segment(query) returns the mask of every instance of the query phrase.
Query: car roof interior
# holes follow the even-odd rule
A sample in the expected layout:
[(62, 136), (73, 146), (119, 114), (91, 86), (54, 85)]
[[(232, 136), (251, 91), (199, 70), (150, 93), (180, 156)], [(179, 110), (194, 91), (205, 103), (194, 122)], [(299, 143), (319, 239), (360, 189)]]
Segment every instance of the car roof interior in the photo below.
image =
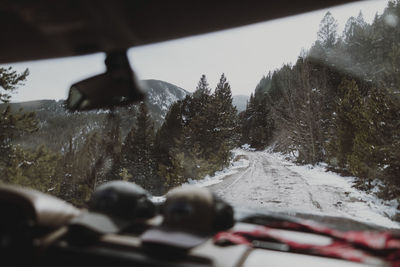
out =
[(57, 1), (47, 0), (36, 1), (22, 0), (18, 1), (10, 0), (3, 0), (0, 7), (0, 25), (2, 25), (3, 36), (8, 36), (0, 41), (0, 49), (7, 52), (0, 54), (0, 63), (4, 63), (80, 55), (101, 52), (124, 50), (130, 47), (148, 44), (210, 32), (256, 23), (346, 3), (354, 1), (342, 0), (332, 0), (328, 1), (312, 0), (293, 1), (289, 0), (267, 1), (213, 1), (209, 0), (195, 1), (120, 0), (107, 1), (103, 0), (96, 1), (86, 0), (61, 0)]

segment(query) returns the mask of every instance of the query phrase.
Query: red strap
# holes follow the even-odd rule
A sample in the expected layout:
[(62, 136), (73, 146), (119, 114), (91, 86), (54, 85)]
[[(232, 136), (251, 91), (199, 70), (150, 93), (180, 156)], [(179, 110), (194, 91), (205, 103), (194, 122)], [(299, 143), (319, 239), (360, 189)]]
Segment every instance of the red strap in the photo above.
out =
[[(244, 244), (249, 246), (253, 246), (252, 240), (275, 242), (285, 244), (290, 247), (290, 251), (322, 256), (338, 258), (356, 262), (361, 262), (369, 264), (376, 263), (376, 255), (391, 262), (395, 266), (400, 266), (400, 240), (394, 238), (390, 233), (384, 232), (342, 232), (318, 226), (310, 226), (308, 230), (313, 230), (314, 233), (322, 233), (330, 236), (334, 238), (332, 243), (328, 245), (315, 245), (296, 242), (280, 236), (279, 232), (271, 228), (263, 226), (259, 226), (251, 231), (239, 231), (221, 232), (215, 235), (214, 242), (219, 245), (240, 244)], [(362, 246), (364, 250), (360, 249)]]
[(394, 236), (389, 232), (365, 231), (353, 231), (343, 232), (319, 225), (312, 223), (303, 223), (283, 222), (282, 224), (272, 226), (275, 228), (282, 228), (290, 230), (294, 230), (312, 233), (325, 235), (333, 238), (345, 241), (352, 244), (358, 245), (375, 250), (400, 249), (400, 239)]

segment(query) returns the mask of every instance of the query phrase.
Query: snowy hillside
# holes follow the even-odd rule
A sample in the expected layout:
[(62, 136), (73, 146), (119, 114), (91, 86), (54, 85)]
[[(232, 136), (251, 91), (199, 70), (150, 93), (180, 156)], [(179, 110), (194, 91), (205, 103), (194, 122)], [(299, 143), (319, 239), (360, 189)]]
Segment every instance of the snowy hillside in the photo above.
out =
[(157, 114), (161, 117), (156, 119), (164, 119), (168, 111), (170, 106), (175, 102), (184, 98), (189, 92), (181, 88), (167, 82), (162, 81), (158, 80), (143, 80), (144, 85), (145, 83), (146, 91), (145, 90), (147, 100), (146, 101), (149, 107), (149, 109), (153, 111), (153, 113)]

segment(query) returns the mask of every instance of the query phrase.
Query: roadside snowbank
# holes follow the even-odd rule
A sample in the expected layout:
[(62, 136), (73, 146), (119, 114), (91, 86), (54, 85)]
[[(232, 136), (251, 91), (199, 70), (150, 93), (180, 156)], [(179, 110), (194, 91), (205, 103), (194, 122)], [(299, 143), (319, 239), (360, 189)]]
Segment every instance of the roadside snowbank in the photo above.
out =
[(200, 180), (194, 180), (189, 178), (187, 183), (183, 184), (183, 186), (186, 185), (195, 185), (201, 187), (205, 187), (219, 183), (226, 177), (230, 175), (236, 174), (239, 170), (240, 169), (245, 168), (249, 166), (249, 160), (243, 157), (245, 154), (243, 150), (241, 149), (234, 149), (233, 151), (232, 149), (233, 156), (229, 166), (222, 170), (217, 172), (212, 176), (207, 175), (207, 176)]
[[(274, 153), (269, 150), (264, 151), (277, 160), (282, 162), (286, 167), (302, 176), (310, 186), (316, 189), (314, 194), (317, 196), (324, 193), (316, 191), (317, 189), (325, 187), (336, 188), (344, 193), (345, 198), (341, 201), (337, 201), (337, 209), (333, 210), (325, 210), (323, 214), (328, 214), (337, 216), (339, 214), (346, 217), (393, 228), (400, 228), (400, 224), (391, 219), (398, 213), (397, 207), (400, 205), (397, 200), (386, 201), (378, 198), (375, 193), (379, 190), (377, 187), (369, 192), (359, 190), (353, 187), (357, 177), (344, 177), (337, 174), (326, 169), (327, 165), (322, 163), (317, 165), (298, 165), (287, 160), (287, 156), (279, 153)], [(323, 203), (325, 198), (321, 197), (317, 199), (322, 206), (328, 206), (329, 203)]]
[[(222, 170), (217, 172), (212, 176), (207, 175), (203, 179), (197, 180), (192, 179), (188, 179), (187, 183), (182, 184), (181, 186), (193, 185), (201, 187), (205, 187), (213, 185), (222, 182), (222, 180), (228, 176), (235, 174), (241, 169), (249, 166), (249, 160), (244, 157), (245, 153), (243, 149), (233, 149), (232, 152), (232, 159), (228, 167)], [(158, 203), (165, 201), (165, 196), (153, 196), (152, 199), (153, 202)]]
[[(397, 200), (383, 201), (376, 196), (377, 189), (370, 192), (364, 192), (353, 187), (356, 177), (343, 177), (335, 173), (326, 170), (327, 165), (321, 164), (315, 166), (309, 165), (299, 166), (292, 162), (288, 156), (268, 150), (262, 151), (253, 151), (249, 148), (232, 150), (233, 156), (230, 166), (212, 176), (208, 176), (200, 180), (190, 180), (181, 186), (193, 185), (201, 187), (210, 187), (218, 192), (232, 204), (247, 207), (254, 207), (278, 211), (289, 211), (349, 218), (390, 228), (400, 228), (400, 223), (392, 220), (398, 212), (397, 208), (399, 204)], [(153, 197), (153, 201), (160, 202), (165, 200), (165, 196)]]

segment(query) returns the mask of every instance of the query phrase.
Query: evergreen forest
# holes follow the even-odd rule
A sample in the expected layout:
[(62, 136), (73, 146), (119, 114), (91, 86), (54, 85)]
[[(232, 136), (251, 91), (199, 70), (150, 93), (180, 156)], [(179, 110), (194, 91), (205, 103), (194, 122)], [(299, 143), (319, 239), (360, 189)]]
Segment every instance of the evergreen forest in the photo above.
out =
[[(173, 103), (162, 122), (154, 120), (149, 111), (149, 106), (142, 102), (133, 107), (124, 107), (123, 114), (114, 110), (97, 114), (82, 115), (76, 112), (74, 119), (53, 122), (58, 130), (50, 130), (35, 111), (13, 110), (10, 104), (11, 96), (29, 77), (29, 70), (19, 73), (11, 68), (0, 68), (0, 102), (4, 108), (0, 109), (0, 181), (30, 187), (59, 197), (78, 206), (85, 206), (93, 191), (99, 184), (112, 180), (122, 180), (136, 182), (157, 196), (192, 179), (200, 179), (228, 166), (232, 158), (231, 149), (247, 144), (259, 151), (270, 147), (277, 151), (292, 155), (299, 164), (314, 164), (325, 162), (329, 169), (344, 175), (357, 177), (357, 187), (368, 191), (379, 181), (381, 197), (387, 199), (400, 198), (400, 27), (391, 22), (400, 16), (400, 1), (390, 1), (383, 14), (376, 16), (372, 23), (365, 22), (361, 11), (357, 16), (349, 18), (342, 33), (338, 33), (338, 23), (329, 11), (320, 22), (317, 39), (308, 51), (303, 51), (294, 64), (286, 64), (262, 77), (249, 100), (245, 111), (239, 113), (232, 103), (232, 91), (227, 77), (223, 73), (215, 88), (211, 88), (205, 75), (201, 75), (194, 92)], [(86, 127), (71, 131), (70, 123), (84, 122), (91, 119), (96, 121), (95, 127)]]

